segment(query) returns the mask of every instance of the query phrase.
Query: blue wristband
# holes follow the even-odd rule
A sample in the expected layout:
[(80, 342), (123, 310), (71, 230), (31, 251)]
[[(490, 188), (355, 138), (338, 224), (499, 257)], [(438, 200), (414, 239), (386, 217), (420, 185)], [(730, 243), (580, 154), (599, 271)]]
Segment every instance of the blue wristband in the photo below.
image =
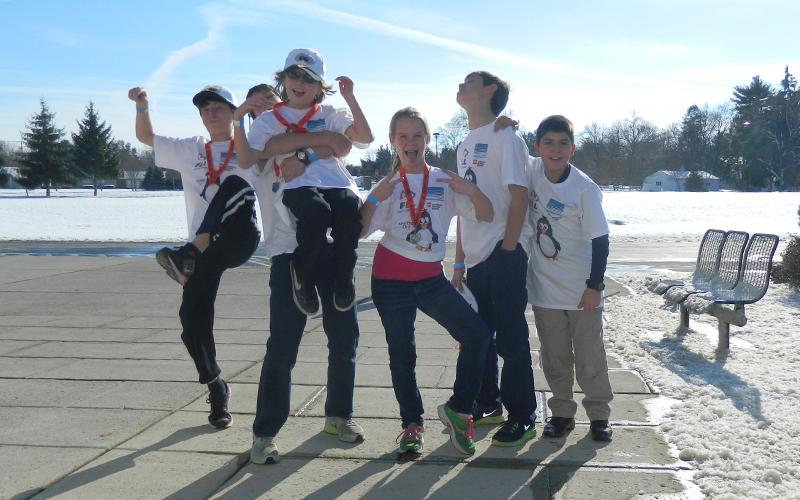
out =
[(455, 270), (460, 269), (465, 269), (465, 264), (463, 263), (454, 263), (453, 265), (453, 269)]
[(375, 198), (373, 194), (370, 193), (367, 198), (368, 201), (372, 203), (376, 206), (378, 206), (380, 202)]
[(141, 108), (137, 107), (136, 108), (136, 112), (139, 113), (147, 113), (149, 109), (148, 107)]
[(318, 160), (318, 157), (316, 153), (312, 148), (308, 147), (307, 149), (306, 147), (306, 152), (308, 155), (310, 162), (312, 163)]

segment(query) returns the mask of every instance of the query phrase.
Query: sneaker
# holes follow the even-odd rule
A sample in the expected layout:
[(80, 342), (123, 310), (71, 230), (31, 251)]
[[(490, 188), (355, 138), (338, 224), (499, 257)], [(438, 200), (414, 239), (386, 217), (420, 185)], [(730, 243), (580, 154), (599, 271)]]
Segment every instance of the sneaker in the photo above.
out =
[(231, 394), (231, 389), (227, 383), (223, 381), (225, 388), (225, 395), (219, 395), (210, 391), (206, 402), (210, 404), (210, 413), (208, 417), (209, 423), (213, 426), (219, 428), (226, 428), (231, 426), (232, 422), (232, 417), (228, 410), (228, 405)]
[(404, 429), (398, 436), (395, 441), (399, 443), (399, 452), (404, 453), (408, 452), (417, 453), (422, 450), (424, 442), (423, 433), (424, 435), (424, 428), (416, 424), (413, 423), (404, 428)]
[(156, 259), (159, 265), (167, 272), (168, 276), (184, 287), (195, 270), (196, 259), (199, 252), (193, 244), (188, 243), (180, 247), (171, 248), (165, 247), (160, 250), (156, 253)]
[(472, 414), (465, 418), (461, 416), (454, 411), (446, 404), (442, 404), (437, 409), (438, 415), (441, 421), (450, 431), (450, 440), (458, 451), (467, 455), (473, 455), (475, 452), (473, 420)]
[(591, 438), (596, 441), (604, 442), (608, 442), (612, 440), (613, 431), (608, 421), (609, 420), (591, 420), (590, 423), (590, 428)]
[(351, 443), (362, 441), (364, 440), (364, 429), (351, 418), (346, 418), (327, 416), (325, 421), (324, 432), (333, 435), (338, 435), (340, 441)]
[(290, 261), (290, 270), (292, 285), (292, 295), (294, 302), (300, 311), (307, 316), (311, 316), (315, 314), (319, 311), (319, 301), (315, 286), (312, 284), (301, 282), (297, 277), (294, 267), (294, 262)]
[(253, 434), (253, 443), (250, 454), (251, 462), (255, 464), (277, 464), (280, 460), (280, 455), (274, 437), (260, 437)]
[(498, 405), (494, 407), (478, 407), (473, 414), (474, 426), (495, 425), (505, 422), (502, 405)]
[(567, 430), (571, 430), (575, 428), (575, 418), (559, 417), (554, 416), (546, 419), (543, 431), (543, 436), (559, 438), (563, 436)]
[(345, 312), (348, 311), (354, 307), (356, 300), (355, 285), (354, 276), (342, 284), (337, 283), (333, 295), (333, 301), (335, 309), (341, 312)]
[(505, 447), (512, 447), (521, 445), (535, 437), (537, 433), (534, 422), (529, 422), (525, 424), (512, 420), (508, 420), (495, 434), (492, 439), (492, 444), (496, 446)]

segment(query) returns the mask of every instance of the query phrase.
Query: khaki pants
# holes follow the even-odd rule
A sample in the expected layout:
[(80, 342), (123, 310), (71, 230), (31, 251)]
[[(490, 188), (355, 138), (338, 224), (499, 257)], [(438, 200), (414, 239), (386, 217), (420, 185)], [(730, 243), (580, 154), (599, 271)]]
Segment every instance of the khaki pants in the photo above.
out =
[(575, 377), (584, 394), (583, 405), (590, 420), (608, 420), (610, 415), (610, 402), (613, 398), (608, 375), (608, 368), (603, 341), (602, 309), (596, 309), (592, 311), (548, 309), (534, 306), (533, 308), (538, 336), (541, 344), (541, 361), (543, 370), (553, 395), (547, 402), (553, 416), (570, 418), (575, 416), (577, 404), (573, 399), (573, 385)]

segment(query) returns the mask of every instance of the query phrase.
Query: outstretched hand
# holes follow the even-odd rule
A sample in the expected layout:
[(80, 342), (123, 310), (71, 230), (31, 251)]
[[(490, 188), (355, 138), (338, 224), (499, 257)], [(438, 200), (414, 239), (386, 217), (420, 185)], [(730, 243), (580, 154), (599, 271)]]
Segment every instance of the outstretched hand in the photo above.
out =
[(382, 202), (389, 198), (394, 191), (396, 185), (400, 180), (399, 178), (392, 180), (395, 172), (391, 172), (384, 177), (372, 188), (370, 193), (380, 202)]
[(249, 113), (253, 113), (256, 117), (258, 116), (271, 107), (273, 101), (269, 98), (265, 97), (262, 95), (257, 94), (248, 98), (238, 106), (233, 115), (233, 119), (240, 120)]
[(514, 130), (518, 130), (519, 126), (519, 121), (513, 119), (507, 116), (503, 115), (495, 119), (494, 127), (494, 131), (497, 132), (504, 129), (512, 126)]
[(340, 76), (335, 79), (339, 84), (339, 90), (341, 97), (346, 98), (353, 97), (354, 93), (354, 82), (349, 77), (345, 76)]
[(442, 178), (438, 178), (437, 181), (447, 184), (454, 192), (470, 196), (477, 188), (474, 184), (451, 171), (443, 169), (442, 170), (449, 177)]

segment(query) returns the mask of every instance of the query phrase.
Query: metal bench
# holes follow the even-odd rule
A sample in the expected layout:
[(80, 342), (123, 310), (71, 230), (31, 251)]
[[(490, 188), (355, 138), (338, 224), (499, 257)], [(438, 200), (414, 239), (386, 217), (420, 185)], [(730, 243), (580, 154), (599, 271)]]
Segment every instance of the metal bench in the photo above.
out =
[[(690, 300), (680, 303), (680, 315), (681, 327), (689, 327), (689, 314), (695, 310), (705, 312), (717, 318), (719, 335), (718, 348), (723, 349), (729, 349), (730, 325), (745, 326), (747, 322), (745, 314), (745, 305), (757, 302), (765, 295), (768, 289), (773, 257), (778, 245), (779, 239), (777, 235), (757, 233), (750, 238), (737, 273), (738, 278), (734, 286), (727, 288), (713, 288), (707, 292), (695, 295)], [(699, 302), (705, 301), (709, 303), (708, 307), (696, 308), (687, 303), (696, 298)], [(732, 309), (724, 305), (733, 305)]]
[[(699, 250), (695, 268), (692, 278), (692, 286), (696, 288), (704, 288), (707, 283), (713, 278), (718, 266), (722, 248), (727, 236), (725, 231), (714, 229), (708, 229), (704, 235)], [(653, 292), (662, 295), (671, 288), (678, 286), (682, 287), (687, 285), (683, 280), (663, 280), (661, 281), (654, 281), (647, 285), (648, 289)]]
[(743, 256), (749, 236), (747, 232), (735, 231), (729, 231), (725, 233), (724, 241), (720, 250), (713, 270), (708, 277), (704, 275), (702, 280), (693, 280), (692, 286), (682, 286), (670, 287), (664, 294), (665, 300), (677, 304), (683, 303), (690, 295), (717, 290), (727, 290), (735, 287), (739, 279)]

